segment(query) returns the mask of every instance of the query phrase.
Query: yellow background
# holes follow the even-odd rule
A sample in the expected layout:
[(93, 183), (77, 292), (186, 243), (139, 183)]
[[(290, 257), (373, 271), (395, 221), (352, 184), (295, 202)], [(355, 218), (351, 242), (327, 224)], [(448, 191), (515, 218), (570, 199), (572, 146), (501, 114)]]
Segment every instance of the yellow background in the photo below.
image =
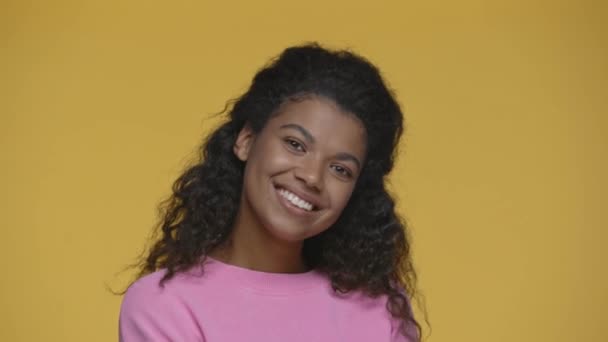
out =
[(379, 65), (403, 104), (409, 126), (398, 166), (392, 178), (400, 209), (413, 230), (415, 255), (433, 329), (429, 342), (544, 341), (608, 341), (608, 221), (602, 209), (606, 209), (608, 154), (606, 6), (604, 1), (312, 1), (297, 2), (285, 1), (54, 1), (1, 1), (0, 6), (0, 210), (2, 215), (0, 309), (0, 341), (116, 341), (120, 298), (105, 291), (104, 283), (119, 289), (132, 274), (116, 274), (139, 253), (155, 220), (155, 207), (215, 122), (204, 118), (222, 109), (226, 100), (242, 93), (258, 68), (288, 45), (315, 39), (334, 47), (351, 47)]

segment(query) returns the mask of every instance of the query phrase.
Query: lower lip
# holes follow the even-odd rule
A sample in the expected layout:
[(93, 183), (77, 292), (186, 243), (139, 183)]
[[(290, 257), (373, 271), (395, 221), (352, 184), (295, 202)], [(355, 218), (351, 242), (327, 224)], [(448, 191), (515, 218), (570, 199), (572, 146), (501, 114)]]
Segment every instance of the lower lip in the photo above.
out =
[(287, 211), (294, 215), (302, 217), (310, 217), (315, 212), (305, 210), (298, 207), (293, 204), (279, 193), (280, 189), (276, 188), (275, 189), (276, 193), (280, 203), (287, 209)]

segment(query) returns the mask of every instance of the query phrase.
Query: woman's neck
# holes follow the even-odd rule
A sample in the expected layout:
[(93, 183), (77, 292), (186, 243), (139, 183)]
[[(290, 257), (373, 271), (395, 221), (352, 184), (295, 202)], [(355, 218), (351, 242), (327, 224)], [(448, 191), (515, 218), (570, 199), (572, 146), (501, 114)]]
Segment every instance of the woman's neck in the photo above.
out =
[(280, 240), (273, 236), (262, 226), (254, 223), (256, 221), (247, 219), (244, 215), (237, 215), (234, 227), (231, 234), (225, 243), (212, 251), (209, 255), (214, 258), (229, 264), (263, 272), (276, 273), (301, 273), (309, 270), (303, 259), (302, 254), (303, 241), (290, 242)]

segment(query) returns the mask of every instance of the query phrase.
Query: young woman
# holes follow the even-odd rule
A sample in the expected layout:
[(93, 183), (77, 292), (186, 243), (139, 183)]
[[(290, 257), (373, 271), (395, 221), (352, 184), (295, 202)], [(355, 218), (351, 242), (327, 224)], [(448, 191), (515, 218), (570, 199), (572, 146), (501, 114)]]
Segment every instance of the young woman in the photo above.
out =
[(313, 44), (289, 48), (256, 74), (248, 91), (235, 101), (229, 110), (228, 120), (209, 136), (201, 149), (200, 162), (187, 170), (173, 185), (173, 194), (165, 204), (159, 239), (141, 262), (139, 277), (128, 289), (122, 303), (119, 332), (121, 341), (195, 341), (218, 342), (252, 341), (279, 342), (343, 341), (348, 342), (417, 341), (421, 330), (408, 305), (415, 292), (415, 279), (405, 227), (396, 214), (393, 200), (385, 188), (384, 179), (392, 168), (395, 150), (403, 129), (402, 111), (376, 68), (362, 57), (347, 51), (332, 51)]

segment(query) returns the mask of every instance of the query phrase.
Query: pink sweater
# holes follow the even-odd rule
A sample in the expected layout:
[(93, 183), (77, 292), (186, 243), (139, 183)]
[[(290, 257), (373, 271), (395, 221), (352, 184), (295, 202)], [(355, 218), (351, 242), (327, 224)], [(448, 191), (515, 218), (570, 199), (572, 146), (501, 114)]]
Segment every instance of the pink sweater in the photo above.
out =
[(196, 271), (177, 275), (166, 283), (163, 289), (157, 285), (165, 271), (157, 271), (138, 280), (128, 290), (122, 303), (119, 321), (119, 333), (121, 342), (151, 341), (260, 342), (390, 342), (409, 342), (413, 341), (400, 336), (396, 329), (398, 322), (392, 318), (385, 307), (386, 297), (370, 298), (358, 292), (340, 295), (333, 292), (326, 276), (317, 271), (298, 274), (265, 273), (230, 265), (208, 257), (204, 265), (204, 276), (198, 276)]

